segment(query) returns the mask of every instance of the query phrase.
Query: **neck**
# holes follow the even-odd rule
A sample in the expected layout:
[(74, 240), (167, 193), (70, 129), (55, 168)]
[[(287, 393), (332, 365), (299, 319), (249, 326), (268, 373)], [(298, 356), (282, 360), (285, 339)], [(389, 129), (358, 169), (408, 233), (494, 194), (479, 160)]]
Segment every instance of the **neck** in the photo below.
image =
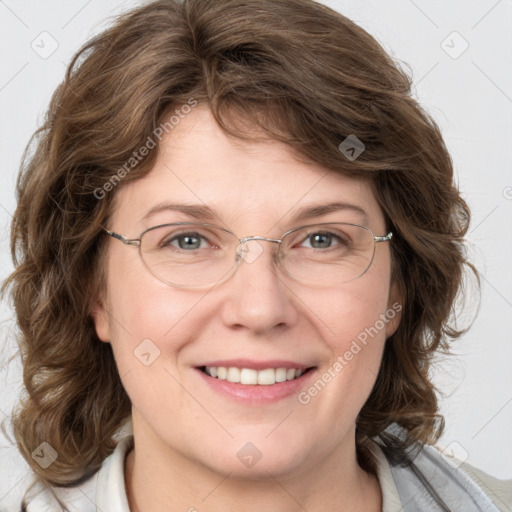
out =
[(137, 436), (134, 428), (135, 448), (127, 456), (125, 467), (125, 483), (131, 512), (204, 512), (227, 512), (243, 510), (247, 512), (254, 512), (269, 509), (280, 512), (303, 510), (318, 512), (328, 509), (336, 509), (348, 512), (377, 512), (382, 510), (382, 499), (380, 487), (376, 476), (366, 472), (357, 464), (354, 438), (324, 458), (313, 463), (308, 462), (295, 472), (276, 475), (265, 472), (252, 479), (238, 477), (232, 473), (222, 474), (174, 450), (153, 438), (148, 443), (148, 435)]

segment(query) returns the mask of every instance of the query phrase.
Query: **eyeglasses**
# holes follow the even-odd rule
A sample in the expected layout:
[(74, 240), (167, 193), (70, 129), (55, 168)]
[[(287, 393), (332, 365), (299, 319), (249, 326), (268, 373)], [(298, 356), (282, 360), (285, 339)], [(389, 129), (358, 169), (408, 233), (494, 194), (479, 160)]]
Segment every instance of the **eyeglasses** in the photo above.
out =
[(265, 241), (278, 244), (273, 259), (289, 277), (304, 284), (325, 287), (334, 287), (358, 278), (368, 270), (374, 258), (376, 243), (390, 241), (393, 235), (391, 231), (385, 236), (375, 236), (368, 227), (347, 223), (324, 223), (302, 226), (289, 230), (279, 239), (256, 236), (245, 237), (240, 239), (231, 231), (212, 224), (179, 222), (151, 227), (142, 232), (138, 239), (129, 239), (117, 233), (104, 229), (108, 235), (128, 245), (138, 246), (142, 261), (150, 273), (159, 280), (172, 286), (187, 288), (200, 288), (222, 283), (233, 275), (242, 260), (248, 263), (254, 262), (264, 250), (258, 241)]

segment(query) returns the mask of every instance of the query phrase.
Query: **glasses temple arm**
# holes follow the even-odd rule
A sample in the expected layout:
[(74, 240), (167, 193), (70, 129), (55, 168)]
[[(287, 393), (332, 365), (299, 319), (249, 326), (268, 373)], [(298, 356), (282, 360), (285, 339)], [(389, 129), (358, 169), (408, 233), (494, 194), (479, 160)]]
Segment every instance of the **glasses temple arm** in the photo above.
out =
[(392, 238), (393, 234), (394, 233), (390, 232), (385, 236), (374, 236), (374, 239), (376, 243), (390, 241)]
[(119, 234), (115, 232), (103, 228), (106, 233), (110, 236), (118, 240), (119, 240), (125, 244), (130, 245), (139, 246), (140, 244), (140, 239), (128, 239), (122, 235)]

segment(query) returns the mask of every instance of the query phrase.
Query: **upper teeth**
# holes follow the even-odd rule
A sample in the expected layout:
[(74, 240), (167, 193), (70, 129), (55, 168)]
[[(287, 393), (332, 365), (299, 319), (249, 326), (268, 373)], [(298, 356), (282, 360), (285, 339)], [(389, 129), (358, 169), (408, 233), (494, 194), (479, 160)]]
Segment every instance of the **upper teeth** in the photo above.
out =
[(258, 371), (254, 369), (231, 367), (221, 367), (205, 366), (206, 373), (212, 377), (215, 377), (221, 380), (226, 380), (233, 383), (238, 383), (250, 385), (271, 385), (288, 380), (292, 380), (301, 376), (305, 372), (300, 369), (275, 368), (277, 369), (270, 368)]

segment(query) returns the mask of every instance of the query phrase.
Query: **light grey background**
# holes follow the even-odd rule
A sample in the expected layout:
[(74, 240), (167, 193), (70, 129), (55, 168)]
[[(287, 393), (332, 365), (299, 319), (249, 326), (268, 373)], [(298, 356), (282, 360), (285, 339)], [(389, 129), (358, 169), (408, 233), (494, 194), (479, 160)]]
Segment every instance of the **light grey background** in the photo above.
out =
[[(440, 125), (453, 158), (460, 187), (472, 208), (473, 218), (468, 238), (471, 244), (471, 256), (482, 274), (482, 301), (479, 315), (472, 329), (454, 346), (457, 356), (438, 362), (433, 378), (447, 396), (441, 401), (447, 427), (440, 444), (448, 447), (459, 457), (497, 477), (512, 479), (512, 172), (512, 30), (512, 0), (453, 1), (397, 0), (328, 0), (326, 4), (338, 10), (368, 30), (398, 59), (409, 64), (414, 78), (415, 94)], [(21, 155), (29, 137), (40, 123), (51, 94), (62, 78), (69, 59), (84, 41), (109, 24), (108, 18), (138, 3), (133, 1), (93, 0), (0, 0), (0, 107), (1, 111), (0, 142), (0, 280), (12, 270), (8, 245), (9, 222), (15, 207), (14, 186)], [(7, 419), (19, 395), (21, 378), (18, 359), (7, 364), (9, 357), (15, 355), (13, 315), (7, 303), (1, 306), (0, 341), (0, 421)], [(29, 480), (28, 468), (8, 439), (0, 435), (0, 507), (2, 511), (17, 500)]]

